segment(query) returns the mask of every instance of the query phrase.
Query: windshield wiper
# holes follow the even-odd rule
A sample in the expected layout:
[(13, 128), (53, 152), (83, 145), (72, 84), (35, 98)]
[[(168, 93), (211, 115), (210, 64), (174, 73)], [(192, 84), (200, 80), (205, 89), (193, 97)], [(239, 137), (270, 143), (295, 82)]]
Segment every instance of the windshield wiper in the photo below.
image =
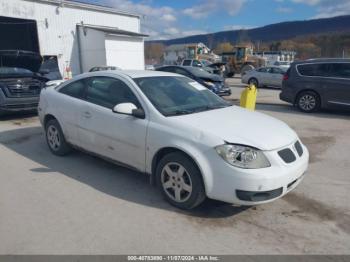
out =
[(167, 114), (167, 116), (171, 116), (180, 115), (190, 114), (194, 112), (193, 110), (177, 110), (172, 112), (171, 112)]
[(216, 109), (225, 108), (229, 106), (227, 105), (220, 105), (216, 106), (210, 106), (200, 107), (194, 110), (197, 112), (207, 111)]

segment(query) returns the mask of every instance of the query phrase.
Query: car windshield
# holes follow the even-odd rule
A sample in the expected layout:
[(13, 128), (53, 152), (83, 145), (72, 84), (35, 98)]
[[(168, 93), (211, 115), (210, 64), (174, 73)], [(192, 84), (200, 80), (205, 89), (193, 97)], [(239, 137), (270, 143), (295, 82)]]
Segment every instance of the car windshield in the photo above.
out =
[(156, 76), (154, 77), (149, 77), (135, 78), (134, 80), (143, 92), (160, 113), (161, 113), (165, 116), (171, 116), (195, 113), (210, 110), (232, 106), (230, 104), (201, 85), (188, 78), (184, 77), (162, 76)]
[(33, 72), (27, 69), (14, 67), (0, 67), (0, 75), (32, 75), (33, 73)]

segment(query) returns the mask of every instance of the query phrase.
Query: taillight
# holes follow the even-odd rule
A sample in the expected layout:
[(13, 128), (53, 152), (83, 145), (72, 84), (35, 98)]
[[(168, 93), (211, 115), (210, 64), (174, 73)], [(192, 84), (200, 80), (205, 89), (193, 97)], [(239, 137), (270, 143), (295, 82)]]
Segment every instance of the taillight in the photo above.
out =
[(283, 80), (284, 81), (285, 81), (289, 79), (289, 75), (286, 73), (285, 75), (284, 73)]

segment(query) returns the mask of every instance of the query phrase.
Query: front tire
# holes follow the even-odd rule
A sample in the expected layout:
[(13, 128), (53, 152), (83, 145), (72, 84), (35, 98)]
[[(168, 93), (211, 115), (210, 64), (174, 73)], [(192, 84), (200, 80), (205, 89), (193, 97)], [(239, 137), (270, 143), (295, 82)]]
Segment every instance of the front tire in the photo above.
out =
[(235, 72), (230, 72), (225, 75), (229, 78), (233, 78), (235, 76)]
[(248, 82), (249, 85), (254, 85), (257, 89), (259, 87), (259, 83), (257, 79), (255, 78), (250, 78)]
[(48, 121), (45, 128), (46, 138), (50, 151), (54, 154), (59, 156), (63, 156), (67, 154), (71, 151), (71, 147), (70, 146), (66, 141), (64, 135), (60, 126), (57, 120), (53, 119)]
[(201, 204), (205, 200), (206, 196), (203, 182), (201, 174), (198, 168), (190, 158), (179, 152), (171, 153), (162, 158), (158, 165), (157, 164), (156, 174), (158, 185), (165, 199), (171, 204), (179, 208), (189, 210)]
[(318, 111), (321, 103), (320, 98), (318, 94), (312, 91), (304, 91), (299, 94), (296, 100), (296, 104), (300, 111), (301, 110), (303, 112), (309, 113)]

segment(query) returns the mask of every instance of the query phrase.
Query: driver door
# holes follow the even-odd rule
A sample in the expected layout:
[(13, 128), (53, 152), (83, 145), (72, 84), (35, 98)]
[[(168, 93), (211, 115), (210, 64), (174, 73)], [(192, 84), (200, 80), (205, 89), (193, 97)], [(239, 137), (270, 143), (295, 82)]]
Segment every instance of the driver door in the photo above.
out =
[(84, 104), (80, 113), (79, 126), (79, 136), (81, 143), (87, 150), (133, 167), (141, 171), (145, 170), (145, 155), (146, 133), (148, 122), (147, 118), (143, 119), (136, 118), (132, 116), (115, 113), (112, 110), (115, 105), (122, 103), (134, 103), (139, 109), (141, 106), (131, 88), (122, 80), (112, 77), (97, 76), (86, 79), (86, 91)]

